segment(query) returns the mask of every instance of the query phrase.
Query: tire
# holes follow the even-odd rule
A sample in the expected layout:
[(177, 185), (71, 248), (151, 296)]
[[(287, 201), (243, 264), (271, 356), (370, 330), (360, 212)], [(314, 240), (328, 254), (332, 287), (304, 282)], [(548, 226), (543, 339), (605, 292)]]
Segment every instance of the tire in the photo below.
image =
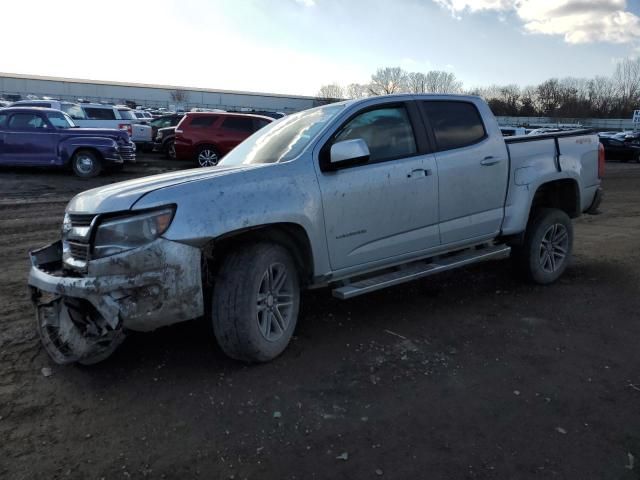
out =
[(514, 250), (514, 258), (516, 265), (528, 280), (541, 285), (546, 285), (555, 282), (564, 272), (570, 261), (573, 242), (573, 225), (568, 215), (562, 210), (550, 208), (545, 208), (534, 212), (528, 224), (523, 245)]
[(176, 160), (175, 145), (174, 140), (170, 140), (165, 143), (165, 144), (163, 148), (163, 151), (166, 158), (170, 160)]
[(280, 245), (269, 243), (258, 243), (239, 249), (228, 254), (218, 271), (213, 288), (211, 316), (213, 329), (217, 342), (226, 355), (234, 359), (250, 362), (267, 362), (281, 354), (288, 345), (296, 326), (300, 302), (300, 287), (298, 273), (291, 255)]
[(199, 148), (195, 157), (196, 161), (200, 167), (207, 167), (216, 166), (220, 160), (220, 155), (217, 150), (213, 146), (206, 145)]
[(72, 156), (71, 165), (76, 176), (83, 178), (90, 178), (98, 176), (101, 172), (103, 167), (101, 160), (97, 154), (89, 150), (79, 150)]

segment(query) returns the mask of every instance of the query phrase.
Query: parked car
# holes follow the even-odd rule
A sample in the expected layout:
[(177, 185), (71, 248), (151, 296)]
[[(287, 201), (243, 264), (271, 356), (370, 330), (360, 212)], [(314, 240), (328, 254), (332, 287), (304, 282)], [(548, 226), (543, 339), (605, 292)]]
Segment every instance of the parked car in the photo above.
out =
[(501, 126), (500, 128), (502, 135), (506, 137), (511, 136), (515, 136), (526, 135), (527, 133), (526, 129), (527, 128), (523, 127)]
[(0, 164), (15, 166), (43, 166), (70, 167), (78, 177), (92, 177), (97, 175), (105, 168), (119, 169), (126, 162), (135, 162), (135, 146), (125, 131), (117, 129), (90, 129), (78, 128), (68, 114), (55, 109), (47, 109), (39, 107), (11, 107), (0, 110)]
[(162, 153), (169, 159), (174, 160), (176, 159), (175, 146), (175, 133), (176, 127), (166, 127), (158, 129), (155, 139), (154, 151), (158, 151)]
[(244, 140), (255, 132), (272, 122), (272, 118), (254, 115), (230, 113), (200, 113), (188, 112), (176, 127), (174, 141), (176, 158), (180, 160), (194, 160), (202, 167), (214, 166), (229, 152)]
[(144, 122), (148, 123), (153, 120), (154, 117), (153, 117), (151, 113), (146, 111), (140, 110), (132, 110), (133, 113), (136, 118), (141, 121)]
[[(34, 100), (20, 100), (15, 102), (10, 106), (19, 107), (33, 107), (50, 108), (62, 111), (70, 116), (75, 121), (82, 121), (87, 119), (87, 116), (79, 104), (71, 102), (54, 100), (40, 100), (36, 99)], [(84, 127), (88, 125), (80, 125)], [(108, 126), (112, 128), (112, 125)]]
[(612, 160), (618, 160), (624, 162), (632, 161), (632, 160), (640, 163), (640, 142), (635, 139), (626, 139), (623, 137), (619, 138), (616, 136), (600, 136), (600, 142), (603, 146), (605, 151), (605, 157), (607, 161)]
[(75, 121), (78, 126), (90, 128), (116, 128), (126, 130), (134, 142), (141, 148), (151, 149), (153, 145), (152, 129), (147, 125), (142, 125), (128, 107), (121, 107), (117, 108), (111, 105), (92, 103), (77, 103), (54, 100), (22, 100), (15, 102), (12, 106), (53, 108), (65, 112)]
[[(596, 135), (583, 131), (504, 138), (488, 105), (478, 97), (445, 95), (393, 95), (341, 102), (293, 114), (264, 127), (234, 149), (215, 167), (174, 172), (97, 188), (75, 196), (66, 208), (61, 241), (32, 252), (29, 279), (43, 345), (56, 363), (94, 363), (108, 357), (124, 339), (127, 331), (146, 331), (207, 315), (220, 348), (230, 357), (251, 362), (271, 361), (285, 349), (296, 328), (302, 289), (329, 286), (337, 298), (345, 299), (455, 268), (512, 255), (518, 268), (533, 282), (547, 285), (557, 280), (569, 265), (574, 233), (571, 219), (598, 210), (605, 155)], [(217, 114), (215, 122), (233, 118)]]
[(130, 136), (139, 149), (145, 151), (152, 151), (154, 139), (153, 136), (153, 130), (151, 126), (147, 124), (147, 120), (139, 120), (135, 113), (136, 111), (126, 106), (114, 106), (115, 109), (120, 118), (130, 122), (131, 128)]

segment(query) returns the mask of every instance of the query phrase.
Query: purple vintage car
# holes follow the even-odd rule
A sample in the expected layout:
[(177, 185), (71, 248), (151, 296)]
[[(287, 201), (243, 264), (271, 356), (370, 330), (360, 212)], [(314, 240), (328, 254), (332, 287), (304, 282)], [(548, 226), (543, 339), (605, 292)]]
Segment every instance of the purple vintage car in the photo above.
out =
[(66, 113), (54, 109), (31, 107), (12, 107), (0, 109), (0, 165), (23, 166), (46, 166), (69, 167), (80, 177), (95, 177), (104, 169), (120, 169), (125, 162), (135, 162), (135, 147), (126, 131), (113, 129), (78, 128)]

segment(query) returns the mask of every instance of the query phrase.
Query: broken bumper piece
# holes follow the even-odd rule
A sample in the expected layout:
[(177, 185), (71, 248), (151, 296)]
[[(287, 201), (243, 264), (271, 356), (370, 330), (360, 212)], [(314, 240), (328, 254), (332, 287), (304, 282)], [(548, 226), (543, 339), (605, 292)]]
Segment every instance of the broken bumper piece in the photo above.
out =
[(203, 304), (199, 249), (160, 238), (145, 246), (108, 257), (89, 261), (86, 274), (82, 276), (62, 270), (62, 244), (58, 242), (30, 253), (32, 264), (28, 280), (36, 309), (37, 329), (44, 347), (55, 362), (61, 364), (74, 362), (95, 363), (108, 357), (124, 339), (126, 330), (150, 331), (163, 326), (199, 317), (203, 312)]

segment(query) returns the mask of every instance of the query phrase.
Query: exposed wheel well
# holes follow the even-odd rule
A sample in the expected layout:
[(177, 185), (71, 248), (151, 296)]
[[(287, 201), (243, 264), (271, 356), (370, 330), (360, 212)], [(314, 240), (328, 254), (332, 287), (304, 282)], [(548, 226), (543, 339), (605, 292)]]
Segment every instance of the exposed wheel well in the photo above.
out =
[(562, 179), (543, 184), (537, 190), (534, 196), (529, 214), (530, 218), (533, 212), (541, 208), (556, 208), (565, 212), (571, 218), (575, 218), (579, 216), (581, 212), (580, 203), (580, 195), (578, 185), (576, 181), (571, 179)]
[(291, 223), (279, 223), (255, 227), (226, 234), (213, 240), (203, 248), (203, 256), (205, 263), (203, 270), (205, 277), (203, 281), (209, 285), (213, 284), (213, 272), (217, 271), (221, 261), (230, 250), (239, 248), (250, 243), (265, 242), (271, 242), (279, 244), (286, 248), (291, 254), (297, 267), (303, 285), (309, 284), (313, 276), (313, 257), (309, 239), (305, 231), (301, 226)]

